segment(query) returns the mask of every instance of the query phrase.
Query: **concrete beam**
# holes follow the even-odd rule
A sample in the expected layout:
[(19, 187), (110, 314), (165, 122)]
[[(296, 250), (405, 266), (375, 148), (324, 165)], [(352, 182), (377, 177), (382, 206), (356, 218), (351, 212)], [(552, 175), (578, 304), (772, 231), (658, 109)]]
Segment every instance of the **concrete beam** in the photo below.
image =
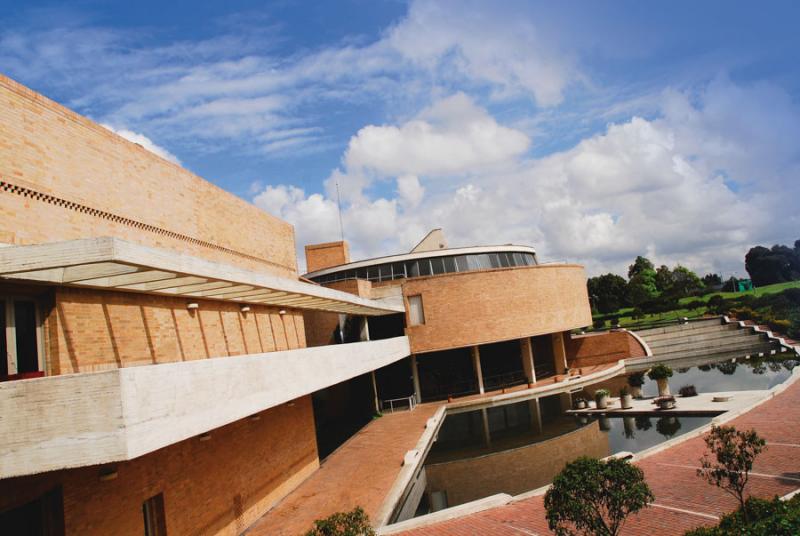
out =
[(82, 373), (0, 383), (0, 479), (55, 470), (129, 460), (385, 366), (409, 356), (409, 340), (404, 336), (385, 340), (326, 346), (287, 351), (132, 367), (93, 373)]

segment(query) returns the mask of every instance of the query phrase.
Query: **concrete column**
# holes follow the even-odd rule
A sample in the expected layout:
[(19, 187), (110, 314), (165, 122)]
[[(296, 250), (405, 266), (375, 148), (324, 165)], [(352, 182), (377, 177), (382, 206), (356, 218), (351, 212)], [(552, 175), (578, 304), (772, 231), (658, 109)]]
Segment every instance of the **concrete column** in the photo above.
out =
[(484, 438), (484, 442), (487, 447), (491, 447), (491, 439), (489, 423), (488, 416), (488, 412), (486, 408), (481, 409), (482, 416), (483, 432)]
[(532, 399), (528, 401), (532, 430), (537, 434), (541, 434), (542, 432), (541, 414), (539, 400), (537, 399)]
[(481, 394), (485, 393), (484, 386), (481, 366), (480, 359), (480, 352), (478, 346), (474, 346), (471, 348), (473, 364), (478, 384), (479, 392)]
[(562, 412), (572, 409), (572, 394), (568, 392), (564, 392), (559, 394), (560, 405)]
[(376, 414), (381, 413), (381, 408), (380, 401), (378, 393), (376, 377), (375, 371), (371, 371), (370, 373), (372, 386), (373, 390), (374, 402)]
[(416, 355), (411, 355), (411, 363), (413, 383), (416, 400), (418, 404), (422, 403), (421, 396), (421, 391), (419, 377)]
[(552, 340), (555, 374), (563, 374), (566, 370), (568, 366), (567, 363), (565, 346), (563, 333), (552, 333)]
[(363, 343), (363, 341), (369, 341), (370, 339), (368, 321), (368, 317), (365, 316), (361, 317), (362, 322), (360, 334), (360, 339)]
[(536, 381), (531, 339), (528, 337), (520, 339), (520, 350), (521, 354), (522, 368), (528, 382), (529, 383), (535, 383)]

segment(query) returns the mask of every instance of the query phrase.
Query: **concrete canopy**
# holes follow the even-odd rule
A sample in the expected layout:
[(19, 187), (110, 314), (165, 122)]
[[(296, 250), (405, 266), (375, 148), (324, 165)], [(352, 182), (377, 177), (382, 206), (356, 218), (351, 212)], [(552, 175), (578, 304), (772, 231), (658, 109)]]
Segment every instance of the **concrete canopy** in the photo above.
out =
[(258, 304), (370, 316), (404, 312), (402, 305), (361, 298), (351, 294), (292, 279), (241, 269), (227, 264), (217, 263), (175, 252), (144, 246), (116, 238), (104, 237), (51, 243), (0, 248), (0, 280), (24, 280), (70, 286), (185, 297), (189, 299), (208, 299), (237, 302), (244, 304)]

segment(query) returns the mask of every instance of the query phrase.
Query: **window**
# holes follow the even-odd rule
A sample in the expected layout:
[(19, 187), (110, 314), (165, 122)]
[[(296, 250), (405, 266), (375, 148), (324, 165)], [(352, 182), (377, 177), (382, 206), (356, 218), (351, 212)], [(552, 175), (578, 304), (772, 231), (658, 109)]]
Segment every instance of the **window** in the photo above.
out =
[(148, 499), (144, 502), (142, 507), (144, 520), (144, 532), (145, 536), (166, 536), (166, 525), (163, 493), (160, 493)]
[(419, 272), (420, 276), (424, 276), (431, 275), (431, 270), (430, 259), (420, 259), (418, 262), (419, 268)]
[(451, 256), (442, 258), (445, 266), (445, 273), (453, 273), (458, 271), (455, 262), (455, 258)]
[(393, 275), (393, 279), (406, 278), (405, 268), (407, 266), (403, 263), (396, 263), (392, 265)]
[(388, 281), (392, 279), (392, 271), (391, 264), (383, 264), (379, 266), (380, 281)]
[(425, 324), (424, 310), (421, 295), (408, 296), (409, 308), (409, 324), (412, 326)]
[(445, 273), (444, 265), (442, 257), (435, 257), (430, 260), (432, 268), (433, 274), (441, 274)]
[(0, 377), (21, 374), (27, 374), (36, 373), (42, 370), (43, 339), (39, 314), (36, 303), (33, 299), (20, 297), (6, 297), (0, 299), (0, 332)]

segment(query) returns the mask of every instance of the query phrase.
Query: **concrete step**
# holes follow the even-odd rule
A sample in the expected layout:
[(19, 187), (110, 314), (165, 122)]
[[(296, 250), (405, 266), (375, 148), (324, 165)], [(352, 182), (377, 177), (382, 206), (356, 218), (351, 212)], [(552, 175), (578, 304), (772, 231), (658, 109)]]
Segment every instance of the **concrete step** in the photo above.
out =
[(724, 344), (726, 343), (751, 339), (755, 341), (763, 340), (766, 338), (753, 333), (748, 330), (726, 331), (706, 333), (679, 338), (664, 339), (653, 341), (648, 341), (648, 344), (653, 351), (657, 349), (664, 350), (673, 347), (691, 345), (695, 346), (714, 345), (720, 343)]
[(684, 349), (662, 352), (654, 352), (654, 357), (666, 360), (707, 355), (727, 354), (748, 355), (757, 354), (761, 352), (768, 352), (773, 349), (777, 349), (778, 345), (770, 341), (763, 341), (755, 342), (745, 341), (745, 342), (723, 345), (717, 345), (708, 347)]
[[(727, 324), (725, 325), (719, 324), (701, 326), (690, 330), (675, 331), (663, 333), (657, 333), (643, 336), (644, 339), (648, 341), (654, 341), (668, 339), (674, 339), (692, 336), (700, 334), (711, 333), (736, 331), (739, 327), (735, 324)], [(638, 332), (636, 333), (640, 335), (642, 335)]]
[(692, 321), (684, 324), (671, 324), (666, 326), (641, 330), (636, 330), (637, 334), (644, 336), (682, 331), (689, 331), (713, 325), (722, 325), (721, 317), (716, 317), (705, 320)]

